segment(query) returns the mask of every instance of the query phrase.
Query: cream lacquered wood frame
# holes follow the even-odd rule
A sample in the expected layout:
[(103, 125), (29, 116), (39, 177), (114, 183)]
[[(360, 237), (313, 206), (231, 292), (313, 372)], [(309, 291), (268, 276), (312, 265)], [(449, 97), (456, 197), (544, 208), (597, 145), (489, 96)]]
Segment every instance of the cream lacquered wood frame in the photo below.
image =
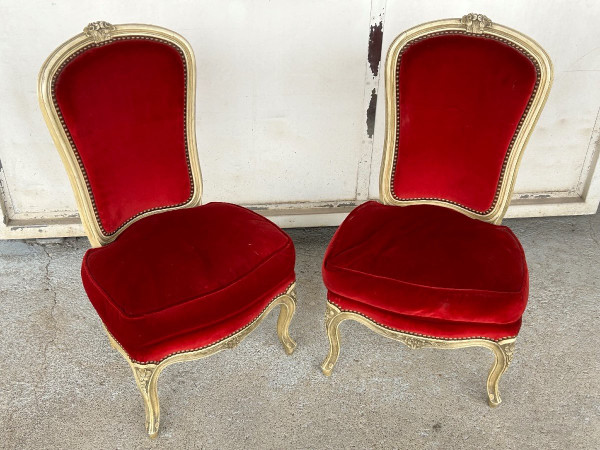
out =
[[(380, 173), (380, 200), (383, 204), (404, 206), (418, 204), (431, 204), (451, 208), (473, 218), (500, 225), (509, 205), (522, 155), (525, 146), (540, 115), (549, 93), (553, 78), (553, 68), (550, 58), (540, 45), (530, 38), (510, 28), (492, 22), (485, 16), (477, 14), (469, 14), (460, 19), (448, 19), (426, 23), (412, 28), (399, 35), (392, 43), (387, 54), (385, 72), (386, 104), (386, 121), (384, 151)], [(400, 200), (393, 196), (391, 183), (395, 157), (397, 136), (396, 79), (396, 69), (399, 55), (410, 42), (437, 33), (447, 33), (454, 32), (491, 37), (501, 40), (527, 55), (536, 65), (538, 72), (538, 86), (513, 138), (513, 143), (506, 160), (504, 170), (499, 182), (494, 203), (489, 211), (485, 213), (475, 212), (459, 204), (434, 199)]]
[[(200, 205), (202, 189), (202, 180), (196, 144), (195, 127), (195, 60), (193, 51), (189, 43), (179, 34), (161, 27), (142, 24), (111, 25), (106, 22), (95, 22), (90, 24), (80, 33), (56, 49), (43, 64), (38, 77), (38, 97), (45, 120), (68, 174), (70, 182), (76, 198), (78, 208), (84, 228), (92, 246), (97, 247), (105, 245), (115, 240), (129, 225), (147, 216), (173, 209), (180, 209)], [(128, 222), (114, 233), (105, 234), (96, 216), (91, 194), (86, 183), (86, 178), (78, 161), (77, 156), (61, 123), (61, 118), (54, 103), (54, 98), (52, 90), (53, 78), (65, 62), (79, 51), (91, 45), (101, 45), (115, 39), (129, 37), (143, 37), (160, 39), (173, 45), (184, 55), (187, 70), (186, 79), (186, 135), (188, 156), (193, 185), (192, 197), (183, 205), (144, 212)]]
[[(550, 58), (535, 41), (512, 29), (491, 22), (486, 16), (479, 14), (468, 14), (459, 19), (440, 20), (423, 24), (410, 29), (399, 35), (392, 43), (387, 54), (385, 75), (386, 81), (386, 132), (380, 179), (380, 200), (383, 204), (401, 206), (420, 204), (432, 204), (456, 210), (470, 217), (495, 224), (500, 224), (508, 206), (523, 150), (547, 99), (552, 82), (553, 70)], [(436, 33), (450, 32), (493, 36), (529, 55), (535, 62), (538, 73), (538, 85), (515, 136), (498, 189), (495, 204), (487, 214), (479, 214), (459, 205), (439, 200), (426, 199), (420, 200), (398, 200), (392, 195), (391, 182), (395, 156), (397, 115), (396, 100), (396, 70), (398, 58), (405, 46), (415, 39), (426, 37)], [(387, 327), (357, 312), (342, 310), (328, 300), (325, 321), (325, 325), (330, 344), (329, 353), (320, 367), (325, 375), (330, 376), (340, 354), (340, 342), (339, 325), (346, 320), (353, 320), (386, 337), (402, 342), (411, 349), (426, 348), (455, 349), (469, 347), (483, 347), (493, 351), (494, 360), (487, 379), (488, 404), (493, 407), (498, 406), (501, 402), (499, 391), (499, 380), (512, 361), (515, 345), (516, 336), (507, 336), (498, 340), (481, 337), (461, 339), (448, 339), (405, 332)]]
[[(194, 207), (200, 204), (202, 187), (201, 174), (196, 146), (195, 129), (195, 61), (193, 51), (189, 43), (177, 33), (157, 26), (136, 24), (113, 25), (106, 22), (94, 22), (85, 27), (84, 31), (57, 48), (44, 63), (39, 74), (38, 93), (41, 109), (51, 134), (68, 174), (77, 202), (82, 221), (92, 246), (97, 247), (109, 244), (129, 225), (147, 216), (168, 210)], [(145, 212), (129, 221), (115, 233), (110, 235), (104, 233), (96, 217), (91, 195), (87, 187), (85, 177), (74, 150), (62, 125), (60, 117), (53, 100), (52, 80), (62, 64), (79, 51), (91, 45), (101, 45), (114, 39), (136, 37), (160, 39), (177, 47), (185, 58), (186, 66), (186, 133), (188, 156), (193, 184), (193, 194), (184, 205)], [(145, 424), (147, 432), (152, 439), (158, 435), (160, 415), (157, 384), (160, 373), (171, 364), (203, 358), (224, 350), (235, 348), (278, 305), (280, 310), (277, 326), (277, 333), (286, 353), (291, 356), (297, 345), (289, 335), (289, 327), (296, 308), (295, 281), (285, 291), (271, 300), (257, 317), (245, 326), (215, 343), (199, 348), (170, 354), (159, 361), (141, 363), (132, 359), (105, 327), (112, 348), (116, 349), (130, 365), (145, 406)]]

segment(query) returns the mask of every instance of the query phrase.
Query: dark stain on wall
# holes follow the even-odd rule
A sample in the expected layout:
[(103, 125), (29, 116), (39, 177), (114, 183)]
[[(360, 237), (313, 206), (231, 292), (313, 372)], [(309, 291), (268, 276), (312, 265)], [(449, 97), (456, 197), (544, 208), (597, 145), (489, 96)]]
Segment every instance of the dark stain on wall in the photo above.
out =
[(371, 93), (371, 97), (366, 117), (367, 131), (368, 137), (372, 139), (374, 132), (376, 114), (377, 98), (377, 93), (375, 88), (373, 88)]
[(369, 40), (368, 55), (368, 60), (370, 67), (372, 73), (374, 77), (378, 75), (380, 61), (381, 59), (382, 45), (383, 29), (383, 25), (381, 20), (377, 25), (371, 25), (370, 30)]

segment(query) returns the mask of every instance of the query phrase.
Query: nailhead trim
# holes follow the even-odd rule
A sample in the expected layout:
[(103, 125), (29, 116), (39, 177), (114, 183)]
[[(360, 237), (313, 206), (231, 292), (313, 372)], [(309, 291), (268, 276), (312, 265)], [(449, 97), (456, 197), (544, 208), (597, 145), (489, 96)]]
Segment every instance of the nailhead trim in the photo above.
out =
[[(189, 154), (187, 131), (187, 64), (184, 53), (177, 45), (159, 38), (144, 36), (123, 36), (121, 37), (115, 37), (103, 42), (95, 43), (90, 44), (71, 54), (59, 67), (52, 78), (51, 89), (52, 100), (56, 112), (83, 175), (88, 193), (90, 197), (96, 221), (105, 236), (111, 236), (117, 233), (126, 226), (138, 217), (149, 212), (158, 211), (182, 206), (192, 200), (195, 190), (195, 188)], [(55, 96), (55, 85), (64, 68), (73, 60), (80, 55), (90, 49), (107, 45), (116, 42), (126, 40), (144, 40), (153, 41), (168, 45), (176, 50), (180, 54), (184, 68), (184, 113), (183, 117), (184, 127), (184, 141), (186, 161), (190, 183), (190, 195), (187, 200), (181, 203), (151, 208), (145, 210), (137, 213), (118, 226), (114, 231), (107, 232), (101, 221), (92, 189), (89, 180), (87, 172), (83, 164), (82, 159), (67, 126)]]
[(503, 340), (516, 338), (516, 336), (509, 336), (500, 338), (496, 340), (488, 337), (476, 336), (472, 337), (456, 338), (446, 338), (406, 331), (396, 329), (379, 323), (364, 314), (357, 311), (344, 309), (339, 306), (332, 301), (328, 300), (329, 304), (330, 303), (340, 310), (340, 312), (346, 312), (355, 314), (360, 316), (381, 327), (391, 331), (398, 332), (416, 337), (420, 337), (438, 340), (449, 341), (461, 341), (465, 340), (478, 339), (490, 341), (495, 342), (499, 342)]
[[(183, 350), (171, 353), (167, 355), (158, 361), (154, 361), (140, 362), (128, 356), (130, 360), (134, 363), (142, 365), (149, 364), (158, 364), (170, 357), (175, 355), (187, 353), (192, 353), (218, 344), (245, 330), (257, 321), (270, 306), (275, 301), (282, 296), (287, 295), (290, 288), (296, 281), (292, 281), (288, 286), (283, 293), (278, 295), (271, 300), (265, 307), (251, 322), (230, 334), (210, 344), (190, 350)], [(115, 341), (120, 345), (123, 350), (127, 353), (124, 348), (105, 326), (106, 330)]]
[[(491, 206), (486, 210), (482, 212), (466, 206), (454, 201), (435, 197), (405, 198), (398, 197), (394, 190), (394, 182), (397, 164), (399, 139), (400, 116), (397, 112), (396, 129), (396, 138), (390, 186), (390, 190), (393, 198), (399, 201), (439, 201), (455, 205), (478, 215), (487, 215), (493, 210), (498, 201), (500, 192), (504, 179), (507, 164), (517, 136), (521, 129), (524, 121), (528, 114), (535, 96), (538, 90), (541, 76), (540, 68), (538, 62), (523, 48), (514, 43), (503, 38), (491, 35), (477, 35), (478, 38), (492, 39), (503, 43), (517, 50), (525, 56), (534, 64), (537, 76), (535, 84), (529, 100), (512, 137), (504, 159), (495, 195)], [(401, 57), (404, 52), (412, 45), (417, 42), (433, 37), (444, 35), (463, 35), (472, 36), (472, 33), (464, 31), (443, 31), (431, 33), (414, 39), (406, 44), (399, 53), (396, 70), (396, 110), (399, 103), (399, 76)]]

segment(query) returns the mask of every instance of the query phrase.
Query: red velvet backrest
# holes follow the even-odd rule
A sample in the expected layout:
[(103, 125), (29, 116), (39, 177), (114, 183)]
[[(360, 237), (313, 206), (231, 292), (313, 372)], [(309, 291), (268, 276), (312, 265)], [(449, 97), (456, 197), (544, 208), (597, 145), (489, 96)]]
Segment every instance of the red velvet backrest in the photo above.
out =
[(182, 49), (165, 40), (145, 36), (127, 36), (89, 45), (71, 56), (57, 71), (52, 80), (52, 100), (83, 174), (96, 218), (104, 235), (111, 236), (144, 213), (184, 205), (193, 197), (194, 185), (188, 149), (186, 122), (186, 96), (188, 70)]
[(454, 204), (477, 214), (488, 214), (495, 206), (505, 168), (514, 140), (538, 87), (540, 75), (538, 64), (532, 56), (505, 40), (489, 35), (479, 35), (457, 31), (430, 34), (407, 43), (400, 52), (395, 69), (397, 120), (394, 165), (391, 174), (391, 192), (395, 200), (433, 200)]

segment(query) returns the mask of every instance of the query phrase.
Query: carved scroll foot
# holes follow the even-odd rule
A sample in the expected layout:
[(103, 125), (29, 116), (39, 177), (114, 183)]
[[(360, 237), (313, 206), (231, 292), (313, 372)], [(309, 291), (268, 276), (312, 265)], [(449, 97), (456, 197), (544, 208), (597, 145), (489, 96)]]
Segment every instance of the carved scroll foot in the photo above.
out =
[(156, 365), (152, 364), (141, 365), (134, 363), (130, 363), (133, 371), (136, 382), (141, 393), (145, 408), (145, 412), (146, 418), (145, 422), (146, 430), (150, 438), (157, 438), (159, 427), (160, 412), (157, 388), (158, 377), (160, 372)]
[(329, 303), (327, 303), (327, 308), (325, 320), (326, 331), (329, 339), (330, 347), (329, 352), (321, 367), (323, 374), (327, 376), (330, 376), (338, 359), (340, 351), (340, 346), (339, 325), (341, 322), (338, 317), (340, 312), (337, 308)]
[(294, 315), (296, 307), (296, 297), (295, 288), (293, 285), (285, 296), (281, 297), (280, 313), (277, 324), (277, 333), (287, 355), (291, 355), (294, 351), (297, 345), (293, 339), (289, 335), (289, 326)]
[(490, 370), (487, 382), (488, 402), (491, 407), (497, 407), (501, 402), (499, 391), (499, 379), (509, 366), (513, 356), (515, 343), (513, 339), (509, 341), (502, 341), (492, 347), (495, 358), (494, 362)]

